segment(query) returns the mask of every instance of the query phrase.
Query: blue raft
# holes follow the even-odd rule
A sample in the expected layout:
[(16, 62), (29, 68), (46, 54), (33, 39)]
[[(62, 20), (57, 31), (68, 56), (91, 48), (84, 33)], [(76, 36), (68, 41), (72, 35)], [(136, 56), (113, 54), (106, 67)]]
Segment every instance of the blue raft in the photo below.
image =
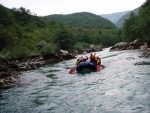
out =
[(80, 62), (77, 67), (76, 70), (77, 72), (82, 73), (87, 73), (96, 71), (96, 64), (92, 62), (88, 61), (84, 62)]

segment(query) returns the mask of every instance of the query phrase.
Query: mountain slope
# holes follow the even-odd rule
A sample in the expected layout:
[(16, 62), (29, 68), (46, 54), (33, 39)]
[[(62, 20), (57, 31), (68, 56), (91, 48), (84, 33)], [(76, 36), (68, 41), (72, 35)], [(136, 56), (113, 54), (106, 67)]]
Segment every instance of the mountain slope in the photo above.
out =
[[(147, 45), (150, 41), (150, 14), (149, 16), (150, 12), (149, 14), (150, 8), (150, 0), (146, 0), (146, 2), (140, 7), (138, 15), (136, 15), (132, 13), (131, 14), (127, 20), (125, 22), (123, 26), (123, 28), (124, 36), (125, 40), (130, 41), (134, 41), (132, 40), (138, 39), (144, 42), (148, 42)], [(148, 54), (148, 51), (147, 52)]]
[(62, 23), (72, 27), (76, 27), (89, 28), (115, 28), (115, 25), (111, 22), (109, 20), (105, 19), (104, 18), (94, 14), (86, 12), (79, 12), (81, 13), (76, 13), (65, 15), (52, 15), (46, 16), (44, 17), (48, 19), (46, 20), (53, 21), (54, 21)]
[(129, 12), (130, 11), (124, 11), (122, 12), (115, 13), (107, 14), (103, 14), (99, 16), (103, 16), (101, 17), (105, 18), (109, 20), (115, 24), (121, 17)]
[(125, 20), (128, 19), (132, 11), (134, 14), (138, 14), (140, 8), (137, 8), (135, 9), (134, 10), (129, 12), (123, 16), (117, 21), (119, 22), (116, 22), (116, 26), (120, 28), (121, 27), (122, 27)]

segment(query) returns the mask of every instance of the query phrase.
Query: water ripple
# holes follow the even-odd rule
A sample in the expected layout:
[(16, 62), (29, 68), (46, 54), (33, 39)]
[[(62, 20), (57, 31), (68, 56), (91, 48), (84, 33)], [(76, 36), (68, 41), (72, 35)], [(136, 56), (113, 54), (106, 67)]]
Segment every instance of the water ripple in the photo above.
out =
[(0, 92), (0, 113), (10, 112), (14, 113), (18, 112), (23, 113), (31, 112), (41, 113), (149, 113), (150, 109), (150, 64), (149, 59), (145, 58), (139, 58), (139, 52), (135, 51), (110, 52), (109, 53), (107, 49), (96, 54), (102, 58), (102, 63), (105, 67), (99, 72), (95, 72), (89, 73), (83, 75), (78, 73), (72, 74), (68, 74), (69, 69), (74, 66), (75, 59), (61, 62), (57, 64), (53, 65), (46, 66), (36, 70), (25, 72), (20, 76), (20, 79), (15, 87)]

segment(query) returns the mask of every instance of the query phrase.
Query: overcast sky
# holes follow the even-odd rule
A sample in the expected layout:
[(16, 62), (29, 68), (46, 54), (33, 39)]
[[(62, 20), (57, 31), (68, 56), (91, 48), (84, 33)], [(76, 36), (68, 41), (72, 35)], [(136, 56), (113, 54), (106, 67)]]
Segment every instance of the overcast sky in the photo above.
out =
[(90, 12), (98, 15), (101, 14), (108, 14), (116, 12), (132, 10), (142, 5), (146, 0), (0, 0), (0, 4), (4, 5), (5, 7), (12, 8), (16, 8), (23, 7), (30, 10), (33, 13), (38, 15), (39, 16), (43, 16), (53, 14), (68, 14), (78, 12)]

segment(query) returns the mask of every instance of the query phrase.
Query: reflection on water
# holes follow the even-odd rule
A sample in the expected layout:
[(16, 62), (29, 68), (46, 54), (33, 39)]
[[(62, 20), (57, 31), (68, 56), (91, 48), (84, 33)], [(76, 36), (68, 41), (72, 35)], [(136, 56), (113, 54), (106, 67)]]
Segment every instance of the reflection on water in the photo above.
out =
[(57, 64), (44, 67), (36, 70), (24, 72), (20, 77), (20, 79), (16, 85), (16, 86), (10, 89), (6, 90), (0, 92), (0, 113), (36, 113), (149, 113), (150, 109), (150, 59), (146, 58), (139, 58), (140, 54), (136, 51), (108, 52), (108, 49), (105, 50), (96, 54), (102, 58), (102, 64), (106, 67), (102, 67), (100, 72), (95, 72), (87, 73), (83, 75), (78, 73), (72, 74), (73, 75), (68, 74), (69, 69), (74, 66), (75, 59), (61, 62)]

